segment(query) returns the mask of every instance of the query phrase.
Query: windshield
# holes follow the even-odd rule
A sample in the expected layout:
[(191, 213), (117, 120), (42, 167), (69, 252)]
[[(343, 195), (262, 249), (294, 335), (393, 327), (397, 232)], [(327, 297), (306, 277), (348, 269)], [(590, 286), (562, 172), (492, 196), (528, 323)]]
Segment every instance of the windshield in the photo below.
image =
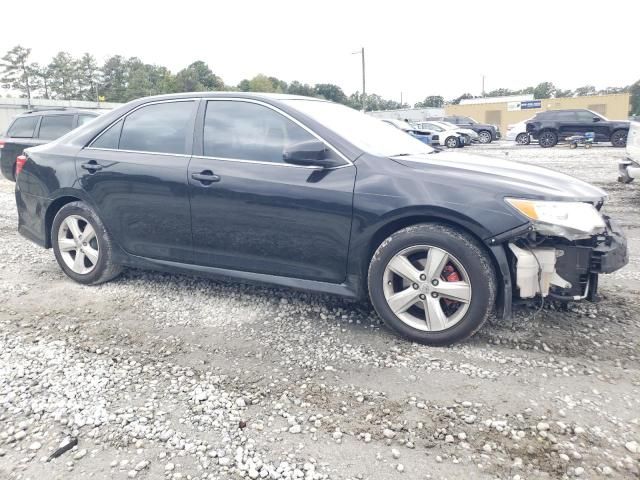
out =
[(470, 117), (459, 117), (461, 121), (460, 123), (477, 124), (478, 122), (474, 119)]
[(435, 123), (431, 122), (427, 123), (422, 123), (418, 124), (420, 129), (428, 130), (432, 130), (438, 132), (445, 130), (442, 127)]
[(603, 115), (594, 111), (591, 110), (587, 110), (595, 116), (599, 117), (604, 121), (608, 121), (608, 119)]
[(342, 105), (325, 101), (289, 99), (282, 102), (319, 122), (324, 126), (365, 152), (378, 156), (391, 156), (432, 153), (434, 149), (401, 130), (378, 119)]

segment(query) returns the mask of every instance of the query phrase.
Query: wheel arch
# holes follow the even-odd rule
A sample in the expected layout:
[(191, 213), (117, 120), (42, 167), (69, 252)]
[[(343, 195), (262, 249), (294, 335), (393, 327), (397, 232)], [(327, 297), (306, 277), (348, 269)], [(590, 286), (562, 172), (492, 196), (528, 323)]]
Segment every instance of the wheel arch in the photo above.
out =
[(363, 292), (367, 292), (367, 273), (370, 262), (375, 252), (382, 242), (392, 234), (404, 228), (422, 223), (433, 223), (442, 224), (456, 229), (468, 235), (479, 243), (491, 260), (495, 270), (498, 282), (496, 286), (498, 293), (495, 306), (504, 318), (509, 318), (511, 314), (511, 274), (503, 245), (494, 245), (490, 246), (483, 240), (491, 235), (472, 219), (454, 212), (441, 211), (420, 212), (422, 213), (413, 212), (390, 219), (378, 226), (369, 239), (365, 256), (361, 262), (362, 269), (360, 273)]
[(70, 203), (77, 201), (82, 201), (81, 197), (68, 194), (70, 195), (63, 195), (58, 197), (49, 204), (45, 214), (45, 248), (51, 248), (51, 231), (54, 218), (61, 208)]

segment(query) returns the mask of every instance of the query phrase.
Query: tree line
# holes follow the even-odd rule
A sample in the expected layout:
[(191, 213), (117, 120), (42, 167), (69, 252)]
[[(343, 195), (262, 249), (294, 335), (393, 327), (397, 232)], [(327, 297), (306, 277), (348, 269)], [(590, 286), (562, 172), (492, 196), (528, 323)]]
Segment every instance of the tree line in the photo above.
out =
[[(66, 52), (58, 52), (47, 65), (30, 61), (31, 49), (18, 45), (7, 52), (0, 61), (0, 84), (3, 88), (16, 91), (24, 98), (102, 101), (121, 103), (145, 96), (159, 94), (198, 91), (229, 91), (285, 93), (323, 98), (358, 109), (363, 107), (363, 94), (357, 91), (348, 95), (337, 85), (329, 83), (309, 84), (297, 81), (287, 82), (276, 77), (259, 74), (250, 79), (244, 79), (237, 85), (228, 85), (201, 60), (196, 61), (174, 74), (167, 67), (146, 63), (136, 57), (110, 56), (100, 66), (94, 56), (88, 53), (76, 58)], [(560, 89), (550, 82), (545, 82), (519, 90), (500, 88), (484, 93), (486, 97), (533, 94), (535, 99), (630, 92), (631, 98), (632, 114), (640, 115), (640, 80), (631, 85), (597, 90), (594, 86), (588, 85), (571, 90)], [(365, 99), (366, 110), (387, 110), (411, 107), (407, 103), (386, 99), (376, 94), (366, 94)], [(443, 107), (446, 103), (457, 104), (464, 99), (477, 98), (469, 93), (465, 93), (446, 102), (443, 96), (433, 94), (414, 104), (414, 108)]]

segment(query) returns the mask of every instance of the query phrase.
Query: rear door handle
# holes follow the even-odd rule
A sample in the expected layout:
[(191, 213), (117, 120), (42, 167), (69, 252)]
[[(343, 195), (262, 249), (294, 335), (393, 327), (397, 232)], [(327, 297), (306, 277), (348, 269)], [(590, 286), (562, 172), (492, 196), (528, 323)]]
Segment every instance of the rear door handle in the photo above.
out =
[(102, 169), (103, 167), (97, 163), (93, 162), (88, 162), (90, 163), (85, 163), (81, 164), (81, 168), (82, 168), (89, 171), (97, 171)]
[(208, 170), (198, 173), (192, 173), (191, 178), (200, 182), (206, 186), (210, 185), (211, 183), (218, 182), (221, 180), (220, 176), (214, 174)]

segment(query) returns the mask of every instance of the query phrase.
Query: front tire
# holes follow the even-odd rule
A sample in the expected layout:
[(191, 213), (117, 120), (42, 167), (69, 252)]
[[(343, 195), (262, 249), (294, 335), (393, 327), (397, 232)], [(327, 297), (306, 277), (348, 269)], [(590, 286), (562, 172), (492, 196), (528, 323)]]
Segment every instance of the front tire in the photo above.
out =
[(528, 133), (521, 133), (517, 135), (516, 139), (516, 143), (520, 145), (529, 145), (530, 143), (530, 137)]
[(459, 146), (459, 142), (458, 138), (454, 136), (451, 136), (446, 138), (445, 142), (445, 146), (448, 148), (456, 148)]
[(113, 263), (113, 241), (97, 214), (89, 206), (82, 202), (72, 202), (65, 205), (59, 210), (54, 219), (51, 230), (51, 240), (55, 256), (59, 265), (66, 275), (80, 284), (95, 285), (109, 281), (121, 273), (122, 267)]
[(486, 130), (481, 130), (483, 131), (478, 132), (478, 139), (480, 143), (484, 144), (488, 144), (492, 142), (492, 133)]
[(617, 130), (612, 133), (610, 140), (614, 147), (621, 148), (626, 146), (628, 133), (626, 130)]
[(554, 147), (558, 141), (558, 137), (556, 133), (552, 131), (548, 130), (542, 132), (539, 136), (538, 140), (539, 144), (542, 148), (547, 148)]
[(430, 345), (446, 345), (468, 338), (481, 328), (493, 309), (496, 296), (496, 274), (491, 260), (482, 245), (470, 236), (449, 226), (437, 224), (420, 224), (402, 229), (384, 240), (373, 255), (368, 271), (368, 284), (370, 299), (377, 313), (390, 328), (410, 340)]

